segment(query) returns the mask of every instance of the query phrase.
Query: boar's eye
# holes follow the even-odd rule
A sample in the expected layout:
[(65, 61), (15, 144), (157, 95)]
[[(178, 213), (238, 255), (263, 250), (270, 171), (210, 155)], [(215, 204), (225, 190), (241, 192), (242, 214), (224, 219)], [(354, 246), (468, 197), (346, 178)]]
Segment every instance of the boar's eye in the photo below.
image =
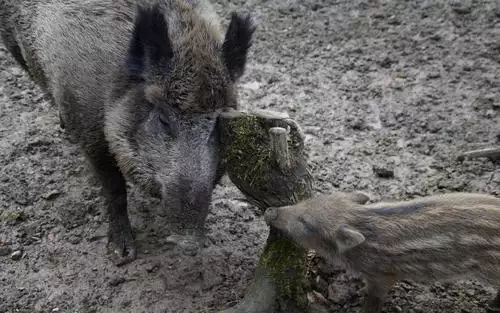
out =
[(167, 119), (163, 114), (159, 114), (159, 120), (162, 125), (167, 128), (169, 127), (169, 121)]
[(302, 224), (303, 227), (305, 232), (310, 235), (314, 233), (314, 226), (308, 218), (303, 216), (299, 216), (301, 217), (298, 217), (298, 221)]
[(174, 126), (170, 117), (163, 112), (160, 111), (158, 115), (158, 119), (162, 128), (164, 132), (170, 136), (173, 136), (174, 134)]

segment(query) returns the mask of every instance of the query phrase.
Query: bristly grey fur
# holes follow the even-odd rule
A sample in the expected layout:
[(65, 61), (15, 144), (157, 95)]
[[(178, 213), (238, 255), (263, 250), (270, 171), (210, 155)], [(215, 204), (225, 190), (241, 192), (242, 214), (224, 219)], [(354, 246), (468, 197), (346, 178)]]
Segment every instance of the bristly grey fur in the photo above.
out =
[(59, 108), (62, 123), (66, 131), (80, 143), (103, 185), (103, 190), (107, 198), (110, 217), (110, 249), (118, 257), (117, 264), (128, 262), (136, 256), (127, 211), (125, 177), (161, 199), (165, 208), (172, 212), (171, 222), (181, 230), (202, 229), (214, 187), (223, 172), (218, 152), (218, 136), (215, 126), (217, 112), (237, 106), (236, 80), (243, 74), (247, 54), (255, 28), (247, 16), (234, 15), (226, 34), (222, 32), (218, 17), (209, 2), (201, 0), (0, 0), (0, 33), (8, 50)]

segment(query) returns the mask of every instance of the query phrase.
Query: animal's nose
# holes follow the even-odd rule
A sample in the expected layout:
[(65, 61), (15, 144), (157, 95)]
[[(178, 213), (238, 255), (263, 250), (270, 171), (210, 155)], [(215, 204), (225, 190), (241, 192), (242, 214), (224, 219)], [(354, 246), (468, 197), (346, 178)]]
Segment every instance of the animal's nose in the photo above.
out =
[(278, 209), (276, 208), (271, 207), (267, 209), (264, 215), (264, 220), (265, 218), (266, 223), (270, 225), (278, 216)]

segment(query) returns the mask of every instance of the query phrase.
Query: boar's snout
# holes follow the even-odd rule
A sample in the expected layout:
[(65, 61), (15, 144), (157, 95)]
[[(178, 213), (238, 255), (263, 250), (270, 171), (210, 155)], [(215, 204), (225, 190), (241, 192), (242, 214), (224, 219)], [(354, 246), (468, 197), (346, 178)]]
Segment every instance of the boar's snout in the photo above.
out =
[(265, 212), (264, 217), (265, 221), (268, 225), (272, 225), (272, 222), (277, 219), (278, 215), (278, 208), (270, 207)]
[(174, 222), (185, 228), (200, 227), (207, 215), (213, 190), (223, 171), (221, 163), (218, 135), (214, 119), (208, 120), (201, 117), (184, 120), (178, 123), (176, 136), (168, 143), (168, 149), (164, 152), (165, 157), (160, 158), (162, 166), (157, 165), (158, 171), (156, 178), (161, 187), (162, 206), (173, 215)]

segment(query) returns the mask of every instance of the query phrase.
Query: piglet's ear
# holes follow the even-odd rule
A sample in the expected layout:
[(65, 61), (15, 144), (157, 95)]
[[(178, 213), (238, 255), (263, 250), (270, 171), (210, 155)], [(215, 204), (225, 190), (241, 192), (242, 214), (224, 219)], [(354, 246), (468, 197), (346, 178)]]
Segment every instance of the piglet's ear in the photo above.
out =
[(173, 57), (173, 52), (168, 33), (168, 26), (162, 9), (157, 5), (147, 8), (139, 7), (135, 22), (131, 41), (129, 47), (127, 59), (127, 68), (129, 76), (133, 79), (140, 80), (144, 80), (147, 75), (155, 71), (159, 72), (153, 74), (161, 74), (168, 66), (169, 60)]
[(248, 51), (251, 46), (252, 36), (256, 28), (251, 19), (250, 15), (242, 16), (233, 12), (232, 14), (230, 23), (226, 34), (222, 49), (223, 51), (223, 58), (233, 80), (237, 80), (244, 72)]
[(341, 254), (348, 250), (349, 250), (359, 245), (365, 241), (365, 237), (357, 230), (346, 225), (341, 225), (335, 232), (335, 239), (338, 251)]

